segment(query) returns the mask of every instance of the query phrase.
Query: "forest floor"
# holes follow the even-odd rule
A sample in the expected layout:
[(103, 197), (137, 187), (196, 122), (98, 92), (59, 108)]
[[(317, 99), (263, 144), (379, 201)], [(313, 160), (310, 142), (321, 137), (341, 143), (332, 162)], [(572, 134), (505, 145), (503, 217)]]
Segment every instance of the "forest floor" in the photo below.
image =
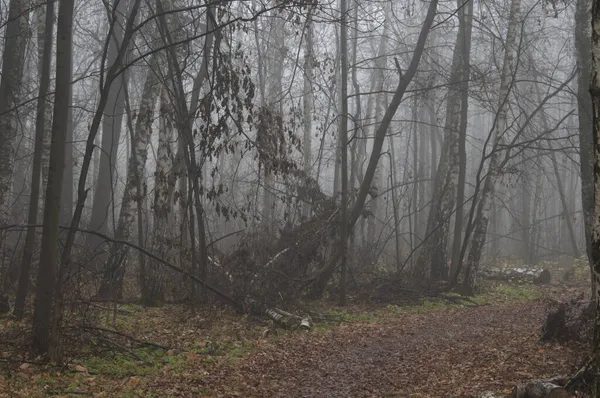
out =
[[(27, 335), (26, 323), (19, 324), (6, 318), (0, 321), (0, 397), (85, 396), (110, 397), (369, 397), (469, 397), (481, 391), (508, 392), (517, 383), (573, 372), (587, 357), (588, 347), (576, 344), (564, 345), (541, 343), (539, 337), (549, 298), (567, 299), (579, 294), (580, 290), (561, 287), (508, 287), (500, 285), (474, 300), (477, 305), (463, 305), (429, 301), (413, 306), (386, 305), (377, 307), (321, 308), (339, 321), (318, 324), (310, 331), (274, 331), (265, 338), (263, 333), (267, 326), (264, 320), (241, 319), (225, 311), (208, 310), (192, 314), (187, 308), (171, 306), (147, 309), (132, 305), (120, 306), (116, 320), (99, 318), (96, 338), (88, 339), (101, 347), (111, 334), (115, 337), (114, 348), (102, 354), (83, 347), (73, 348), (69, 364), (60, 367), (37, 364), (34, 358), (19, 358), (15, 354), (13, 343), (3, 345), (2, 341)], [(94, 330), (81, 326), (76, 335), (82, 337)], [(128, 337), (155, 343), (140, 346)], [(103, 328), (117, 330), (121, 335), (103, 332)]]

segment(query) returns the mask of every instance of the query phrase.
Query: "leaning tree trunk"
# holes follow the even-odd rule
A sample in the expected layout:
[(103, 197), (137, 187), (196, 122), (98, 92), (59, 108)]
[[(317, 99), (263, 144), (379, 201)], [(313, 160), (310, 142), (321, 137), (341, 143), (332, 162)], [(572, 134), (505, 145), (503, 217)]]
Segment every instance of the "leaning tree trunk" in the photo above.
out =
[(473, 235), (466, 265), (464, 284), (465, 293), (474, 294), (477, 284), (477, 274), (483, 248), (485, 241), (496, 181), (500, 175), (500, 151), (498, 151), (498, 145), (507, 127), (507, 120), (508, 100), (513, 76), (515, 72), (517, 59), (517, 40), (520, 30), (520, 20), (519, 20), (521, 0), (511, 0), (505, 51), (499, 89), (499, 103), (497, 111), (496, 120), (491, 139), (492, 145), (492, 152), (488, 171), (478, 205), (476, 217), (473, 223)]
[[(408, 67), (404, 74), (401, 75), (393, 97), (376, 131), (375, 138), (367, 169), (349, 218), (349, 226), (350, 232), (353, 227), (361, 216), (368, 193), (371, 190), (371, 186), (388, 128), (402, 100), (407, 88), (417, 71), (417, 68), (424, 50), (426, 40), (432, 25), (437, 9), (438, 0), (432, 0), (429, 6), (426, 18), (422, 26), (412, 58)], [(320, 271), (313, 281), (312, 297), (320, 297), (324, 292), (341, 256), (339, 249), (334, 251), (326, 265)]]
[[(127, 84), (127, 71), (116, 75), (110, 84), (110, 89), (102, 122), (102, 139), (97, 183), (93, 198), (92, 211), (90, 221), (90, 229), (100, 233), (107, 234), (110, 216), (109, 210), (115, 184), (116, 173), (117, 151), (120, 137), (125, 105), (125, 98), (124, 91)], [(106, 63), (109, 67), (114, 64), (123, 44), (123, 33), (124, 20), (127, 10), (126, 1), (116, 0), (113, 5), (116, 9), (114, 14), (117, 17), (112, 26), (112, 34), (109, 42)], [(90, 241), (93, 250), (97, 250), (102, 243), (102, 239), (92, 234)]]
[[(163, 28), (163, 40), (167, 46), (167, 57), (169, 70), (171, 77), (173, 95), (172, 99), (175, 105), (174, 113), (177, 118), (176, 123), (180, 138), (184, 141), (183, 150), (183, 155), (187, 169), (188, 177), (192, 190), (188, 199), (190, 203), (190, 219), (193, 214), (191, 205), (193, 201), (198, 231), (198, 254), (197, 258), (195, 251), (194, 223), (190, 221), (190, 239), (192, 251), (192, 260), (198, 258), (198, 270), (194, 260), (192, 276), (203, 281), (207, 274), (208, 258), (206, 242), (205, 219), (201, 188), (201, 176), (196, 158), (196, 149), (193, 132), (194, 116), (199, 109), (199, 95), (204, 82), (209, 77), (209, 68), (211, 56), (219, 47), (221, 39), (221, 31), (215, 24), (214, 6), (207, 7), (207, 15), (206, 32), (203, 57), (201, 67), (194, 79), (189, 108), (186, 99), (183, 76), (173, 44), (173, 40), (167, 24), (161, 0), (157, 0), (157, 11), (159, 15), (159, 22)], [(207, 108), (210, 109), (211, 104), (207, 103)]]
[[(385, 98), (385, 94), (383, 93), (385, 81), (385, 71), (387, 67), (388, 59), (388, 49), (389, 35), (391, 20), (391, 3), (386, 3), (385, 12), (383, 33), (379, 42), (378, 55), (375, 64), (375, 70), (374, 74), (375, 84), (375, 106), (373, 136), (377, 133), (376, 124), (382, 119), (385, 112), (386, 103)], [(385, 183), (385, 179), (382, 178), (383, 172), (383, 163), (380, 158), (373, 179), (371, 192), (375, 194), (372, 201), (371, 212), (368, 219), (367, 228), (367, 241), (374, 246), (377, 241), (377, 220), (381, 213), (384, 205), (382, 196), (376, 194)], [(378, 252), (374, 249), (373, 252)]]
[(17, 134), (17, 128), (19, 117), (19, 107), (21, 100), (21, 96), (26, 44), (28, 39), (28, 9), (30, 2), (23, 0), (10, 0), (4, 40), (4, 45), (2, 59), (2, 71), (0, 85), (0, 225), (6, 222), (9, 214), (13, 168), (15, 157), (15, 146)]
[[(56, 83), (48, 182), (46, 193), (39, 267), (33, 317), (33, 345), (36, 352), (41, 355), (45, 355), (51, 350), (54, 354), (56, 347), (51, 347), (51, 332), (53, 303), (56, 286), (56, 273), (58, 254), (58, 239), (65, 150), (66, 132), (68, 125), (68, 110), (71, 76), (72, 29), (74, 0), (61, 0), (59, 5), (57, 30), (56, 75)], [(52, 340), (57, 341), (55, 336)]]

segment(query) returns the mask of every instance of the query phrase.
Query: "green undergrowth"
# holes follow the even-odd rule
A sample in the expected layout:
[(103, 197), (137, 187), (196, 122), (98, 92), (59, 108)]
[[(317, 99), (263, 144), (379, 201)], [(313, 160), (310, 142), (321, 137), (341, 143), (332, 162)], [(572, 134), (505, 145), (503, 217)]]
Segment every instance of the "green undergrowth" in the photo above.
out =
[(550, 293), (547, 288), (539, 288), (529, 284), (517, 285), (508, 285), (499, 283), (485, 287), (484, 292), (474, 297), (465, 297), (455, 293), (448, 293), (439, 297), (424, 298), (419, 304), (403, 305), (390, 304), (374, 310), (366, 310), (360, 307), (354, 308), (329, 310), (327, 314), (338, 321), (317, 325), (317, 328), (327, 330), (335, 327), (336, 323), (361, 323), (378, 322), (402, 314), (423, 314), (450, 309), (455, 309), (486, 305), (497, 305), (535, 301)]

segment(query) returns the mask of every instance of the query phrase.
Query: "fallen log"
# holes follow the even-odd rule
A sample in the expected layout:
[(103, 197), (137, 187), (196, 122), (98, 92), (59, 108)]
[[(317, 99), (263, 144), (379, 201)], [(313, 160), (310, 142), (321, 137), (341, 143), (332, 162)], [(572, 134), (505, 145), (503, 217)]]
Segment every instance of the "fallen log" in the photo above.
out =
[(523, 386), (515, 386), (509, 396), (511, 398), (572, 398), (573, 396), (568, 390), (548, 381), (542, 380), (538, 380), (529, 383)]
[(312, 324), (311, 316), (299, 316), (276, 308), (274, 309), (267, 309), (265, 312), (267, 316), (271, 319), (277, 324), (287, 329), (310, 329)]
[(490, 392), (484, 392), (475, 396), (478, 398), (574, 398), (575, 396), (566, 389), (548, 380), (536, 380), (523, 385), (514, 386), (510, 394), (506, 395), (500, 393)]
[(511, 282), (531, 282), (535, 284), (547, 284), (551, 282), (551, 274), (549, 270), (545, 269), (519, 268), (511, 268), (507, 269), (497, 268), (489, 268), (481, 270), (481, 277), (490, 280), (497, 280)]

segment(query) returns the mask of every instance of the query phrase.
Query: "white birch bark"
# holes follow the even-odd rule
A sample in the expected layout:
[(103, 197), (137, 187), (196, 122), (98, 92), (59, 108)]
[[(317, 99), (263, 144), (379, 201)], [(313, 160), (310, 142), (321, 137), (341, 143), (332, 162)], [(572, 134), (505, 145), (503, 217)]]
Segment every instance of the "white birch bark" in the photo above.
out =
[[(461, 109), (461, 90), (468, 89), (462, 83), (464, 76), (464, 69), (469, 64), (466, 58), (470, 56), (470, 43), (465, 43), (470, 36), (471, 25), (466, 17), (462, 2), (459, 0), (457, 6), (460, 12), (460, 24), (453, 55), (452, 68), (446, 106), (446, 116), (444, 128), (444, 137), (440, 161), (436, 173), (436, 181), (425, 234), (426, 242), (418, 258), (416, 272), (422, 276), (430, 275), (432, 279), (438, 280), (446, 276), (447, 250), (447, 244), (450, 233), (450, 221), (456, 202), (456, 196), (459, 174), (459, 138), (462, 118)], [(429, 264), (429, 270), (425, 269)]]
[(510, 91), (513, 76), (515, 72), (518, 49), (517, 39), (520, 35), (520, 12), (521, 0), (511, 0), (504, 57), (501, 75), (495, 127), (493, 128), (491, 140), (492, 150), (488, 172), (484, 184), (473, 225), (473, 235), (467, 258), (464, 285), (464, 289), (467, 294), (473, 294), (477, 285), (477, 275), (483, 247), (485, 242), (496, 181), (502, 172), (498, 169), (501, 157), (501, 153), (497, 148), (507, 127), (508, 98)]
[[(155, 109), (160, 89), (158, 70), (157, 54), (153, 54), (149, 61), (149, 68), (144, 85), (134, 131), (132, 148), (127, 165), (126, 183), (115, 233), (115, 239), (126, 241), (130, 240), (131, 233), (137, 213), (137, 206), (145, 197), (143, 181), (149, 143), (152, 132), (152, 125), (154, 121)], [(109, 294), (111, 285), (115, 285), (118, 292), (121, 288), (121, 284), (125, 271), (127, 247), (123, 245), (115, 245), (112, 250), (109, 265), (106, 270), (99, 293), (101, 297)]]
[[(167, 87), (162, 87), (161, 94), (160, 113), (156, 169), (155, 176), (154, 199), (154, 231), (153, 235), (155, 250), (161, 257), (169, 261), (173, 254), (171, 241), (173, 234), (173, 218), (171, 202), (169, 198), (171, 174), (174, 162), (173, 150), (174, 138), (174, 123), (173, 119), (174, 111)], [(163, 299), (163, 290), (161, 278), (159, 274), (160, 265), (151, 261), (148, 268), (144, 286), (146, 291), (142, 292), (144, 301), (148, 304), (154, 304), (158, 301)]]

